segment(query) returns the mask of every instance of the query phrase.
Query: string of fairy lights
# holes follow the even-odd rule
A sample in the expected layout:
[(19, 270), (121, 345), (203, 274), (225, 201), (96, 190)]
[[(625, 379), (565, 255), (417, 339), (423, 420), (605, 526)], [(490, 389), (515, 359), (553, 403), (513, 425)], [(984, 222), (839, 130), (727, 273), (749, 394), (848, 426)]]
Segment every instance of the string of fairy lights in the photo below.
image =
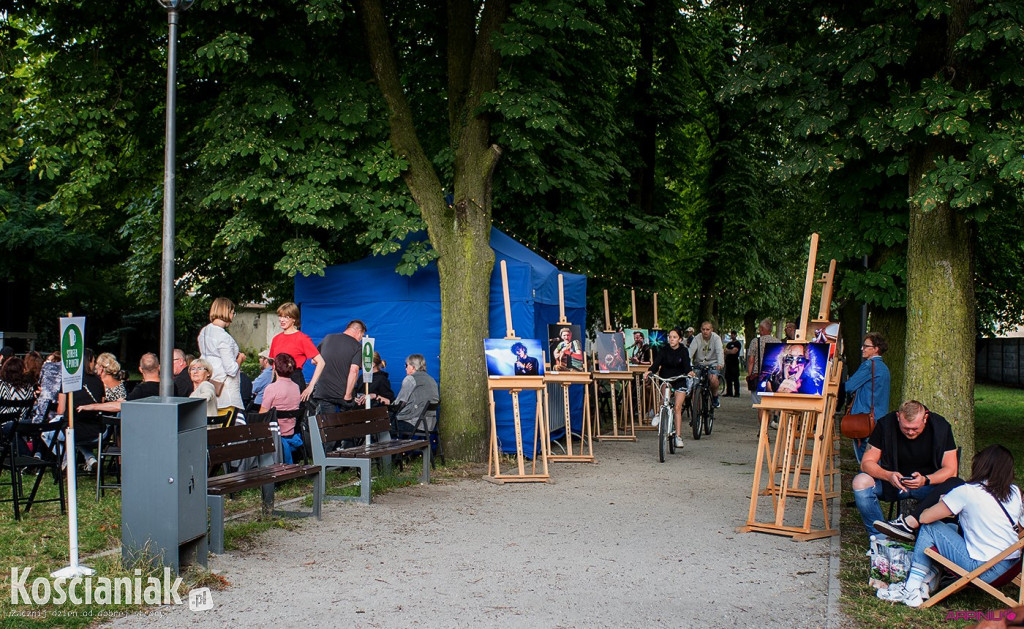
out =
[[(656, 294), (675, 300), (698, 300), (700, 296), (699, 292), (685, 292), (681, 289), (674, 287), (651, 288), (623, 283), (614, 276), (594, 272), (590, 269), (561, 259), (539, 247), (535, 242), (528, 242), (517, 234), (500, 219), (494, 219), (502, 231), (524, 246), (538, 254), (560, 269), (598, 280), (611, 287), (617, 287), (643, 295), (652, 296)], [(756, 284), (742, 287), (730, 287), (721, 291), (718, 296), (728, 298), (741, 295), (760, 294), (770, 290), (792, 290), (799, 297), (803, 287), (803, 277), (772, 281), (763, 281)]]

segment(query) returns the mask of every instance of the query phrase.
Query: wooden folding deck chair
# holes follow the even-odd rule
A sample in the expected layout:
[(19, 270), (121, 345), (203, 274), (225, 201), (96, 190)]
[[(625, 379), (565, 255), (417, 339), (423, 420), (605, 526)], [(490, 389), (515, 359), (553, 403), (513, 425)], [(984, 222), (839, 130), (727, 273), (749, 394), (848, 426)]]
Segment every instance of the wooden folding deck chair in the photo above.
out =
[[(940, 554), (934, 547), (925, 550), (925, 554), (942, 566), (960, 577), (947, 587), (936, 593), (923, 603), (921, 607), (929, 607), (970, 584), (977, 586), (1009, 607), (1024, 605), (1024, 585), (1022, 585), (1022, 561), (1024, 553), (1017, 560), (1015, 564), (991, 583), (986, 583), (979, 577), (993, 566), (1014, 552), (1024, 550), (1024, 536), (1015, 543), (991, 559), (972, 571), (968, 571)], [(1000, 589), (1012, 582), (1016, 585), (1017, 600), (1009, 598)]]

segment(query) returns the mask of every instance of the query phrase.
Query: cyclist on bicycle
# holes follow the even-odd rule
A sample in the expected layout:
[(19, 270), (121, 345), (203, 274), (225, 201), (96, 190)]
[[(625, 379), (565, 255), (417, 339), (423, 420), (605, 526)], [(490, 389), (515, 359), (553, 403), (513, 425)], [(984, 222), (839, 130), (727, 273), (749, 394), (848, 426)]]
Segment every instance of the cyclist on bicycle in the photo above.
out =
[(719, 375), (724, 366), (724, 353), (722, 340), (718, 334), (713, 331), (713, 325), (708, 321), (701, 323), (701, 334), (694, 337), (690, 344), (689, 351), (689, 358), (694, 367), (705, 367), (710, 369), (709, 376), (714, 407), (720, 408), (719, 387)]
[[(656, 352), (652, 363), (644, 377), (647, 379), (649, 373), (654, 373), (664, 378), (670, 378), (682, 375), (688, 375), (692, 373), (689, 352), (682, 342), (683, 336), (682, 331), (678, 328), (674, 328), (667, 334), (668, 346)], [(681, 448), (685, 445), (681, 437), (682, 431), (682, 408), (685, 401), (687, 389), (687, 378), (680, 378), (671, 383), (674, 392), (675, 448)]]

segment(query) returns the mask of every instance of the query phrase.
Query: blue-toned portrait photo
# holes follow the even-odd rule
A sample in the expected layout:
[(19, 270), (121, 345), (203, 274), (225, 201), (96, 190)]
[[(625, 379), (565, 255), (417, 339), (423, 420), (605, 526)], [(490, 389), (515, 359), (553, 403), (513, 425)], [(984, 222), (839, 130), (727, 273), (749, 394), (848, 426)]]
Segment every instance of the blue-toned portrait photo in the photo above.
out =
[(785, 394), (822, 395), (828, 361), (830, 344), (826, 343), (770, 343), (765, 345), (764, 354), (757, 391), (762, 395)]
[(543, 375), (542, 344), (540, 340), (534, 339), (484, 339), (488, 376), (538, 376)]

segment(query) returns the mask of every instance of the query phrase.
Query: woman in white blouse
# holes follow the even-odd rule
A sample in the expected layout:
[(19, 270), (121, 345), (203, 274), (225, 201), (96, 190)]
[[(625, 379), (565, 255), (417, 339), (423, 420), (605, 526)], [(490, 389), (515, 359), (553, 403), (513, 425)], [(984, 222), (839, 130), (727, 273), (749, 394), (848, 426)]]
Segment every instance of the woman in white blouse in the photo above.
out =
[(201, 330), (198, 336), (198, 344), (201, 356), (212, 368), (211, 381), (217, 393), (218, 410), (233, 407), (241, 411), (244, 407), (240, 392), (239, 370), (246, 356), (239, 351), (239, 346), (226, 330), (233, 319), (235, 308), (231, 300), (219, 296), (212, 303), (209, 315), (210, 323)]

